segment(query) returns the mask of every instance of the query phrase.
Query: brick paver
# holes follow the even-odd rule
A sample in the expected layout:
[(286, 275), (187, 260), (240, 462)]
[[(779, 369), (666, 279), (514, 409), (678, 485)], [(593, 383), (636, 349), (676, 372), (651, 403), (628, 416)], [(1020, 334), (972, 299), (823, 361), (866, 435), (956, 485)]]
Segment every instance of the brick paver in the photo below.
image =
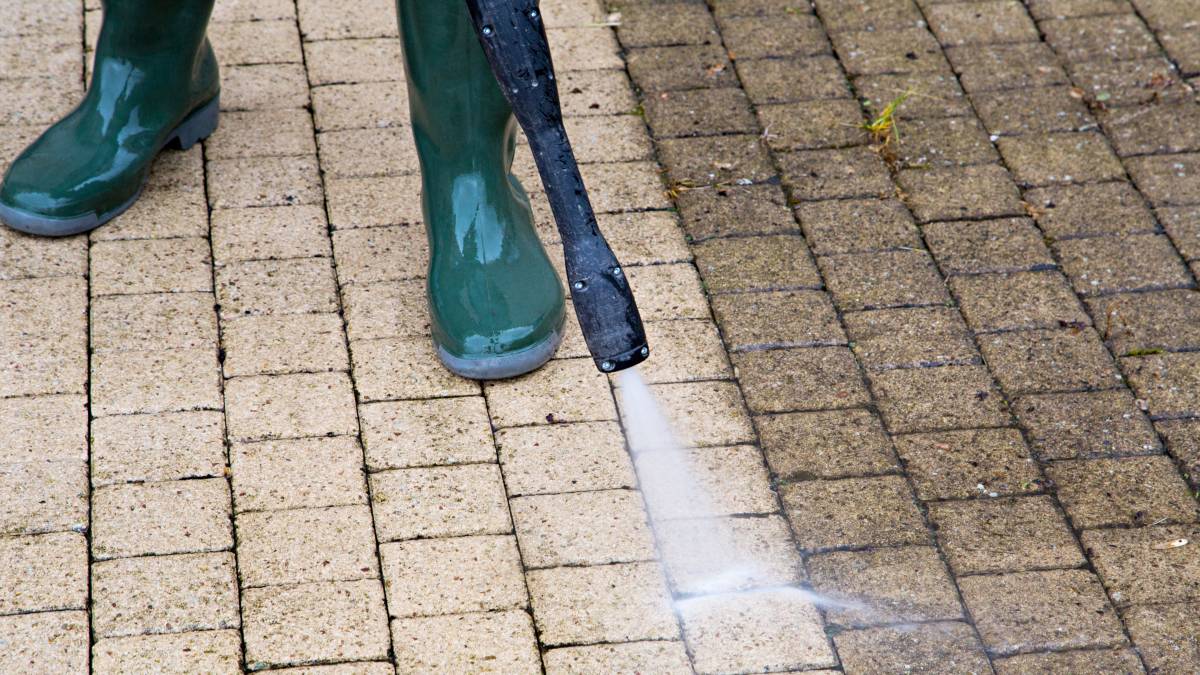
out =
[[(1200, 469), (1200, 227), (1200, 110), (1192, 88), (1200, 74), (1199, 10), (1188, 0), (607, 0), (543, 0), (568, 123), (601, 219), (638, 295), (656, 355), (641, 370), (689, 446), (683, 455), (712, 497), (709, 511), (638, 488), (638, 471), (670, 471), (669, 456), (629, 452), (620, 421), (628, 409), (617, 380), (595, 372), (574, 324), (558, 357), (534, 375), (482, 385), (448, 375), (431, 354), (422, 293), (427, 256), (401, 59), (391, 0), (344, 5), (327, 0), (219, 0), (210, 34), (223, 67), (222, 128), (201, 146), (160, 159), (142, 200), (122, 218), (86, 236), (52, 241), (0, 233), (0, 672), (229, 672), (325, 665), (329, 672), (901, 672), (1182, 672), (1200, 669), (1197, 476)], [(12, 1), (0, 7), (0, 166), (81, 95), (101, 17), (97, 0)], [(713, 592), (713, 565), (694, 543), (712, 522), (729, 534), (734, 559), (757, 564), (734, 592)], [(516, 160), (551, 252), (557, 240), (525, 146)], [(905, 92), (887, 148), (860, 126)], [(815, 607), (807, 588), (850, 604)]]

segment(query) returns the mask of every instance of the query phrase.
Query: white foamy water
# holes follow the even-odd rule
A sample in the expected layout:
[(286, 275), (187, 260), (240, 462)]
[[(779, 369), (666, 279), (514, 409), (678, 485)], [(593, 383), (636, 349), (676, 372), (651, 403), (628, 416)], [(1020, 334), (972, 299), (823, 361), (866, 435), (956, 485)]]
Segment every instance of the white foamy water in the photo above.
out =
[[(767, 559), (760, 527), (765, 522), (745, 518), (727, 517), (715, 506), (713, 494), (699, 477), (694, 461), (700, 453), (720, 452), (714, 449), (689, 450), (679, 439), (653, 394), (635, 368), (620, 374), (620, 391), (624, 424), (639, 482), (663, 557), (671, 569), (676, 590), (685, 597), (679, 604), (695, 603), (712, 594), (745, 593), (770, 593), (828, 608), (859, 608), (859, 604), (824, 597), (804, 589), (780, 586), (780, 579), (790, 577), (790, 571)], [(776, 537), (787, 537), (781, 522), (771, 522), (779, 528), (771, 531)], [(722, 479), (710, 475), (706, 480)]]

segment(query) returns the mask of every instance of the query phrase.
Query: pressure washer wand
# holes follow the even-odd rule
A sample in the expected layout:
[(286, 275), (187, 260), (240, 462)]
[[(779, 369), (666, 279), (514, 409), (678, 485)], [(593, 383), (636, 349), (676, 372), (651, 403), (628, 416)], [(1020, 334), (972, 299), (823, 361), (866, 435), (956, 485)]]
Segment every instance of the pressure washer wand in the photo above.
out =
[(642, 362), (649, 354), (646, 336), (626, 275), (600, 231), (564, 127), (552, 60), (537, 0), (466, 0), (480, 42), (497, 80), (526, 135), (561, 236), (573, 304), (588, 348), (598, 368), (605, 372), (620, 371)]

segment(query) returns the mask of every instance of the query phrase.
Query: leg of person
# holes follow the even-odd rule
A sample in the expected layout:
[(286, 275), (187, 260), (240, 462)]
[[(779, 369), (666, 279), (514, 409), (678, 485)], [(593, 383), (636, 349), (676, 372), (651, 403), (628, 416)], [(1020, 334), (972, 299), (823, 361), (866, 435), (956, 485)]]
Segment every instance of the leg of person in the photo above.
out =
[(120, 214), (137, 200), (156, 155), (169, 144), (185, 149), (212, 133), (217, 126), (219, 82), (217, 61), (205, 35), (214, 0), (103, 0), (103, 23), (96, 49), (92, 80), (86, 96), (74, 110), (46, 131), (13, 161), (0, 188), (0, 220), (16, 230), (47, 236), (64, 236), (91, 230)]
[(509, 105), (499, 89), (473, 29), (463, 0), (396, 0), (404, 51), (414, 137), (423, 175), (422, 205), (431, 252), (428, 287), (432, 333), (438, 356), (451, 372), (474, 379), (496, 379), (515, 376), (536, 369), (552, 357), (562, 339), (565, 306), (561, 282), (536, 234), (527, 195), (511, 171), (517, 129)]

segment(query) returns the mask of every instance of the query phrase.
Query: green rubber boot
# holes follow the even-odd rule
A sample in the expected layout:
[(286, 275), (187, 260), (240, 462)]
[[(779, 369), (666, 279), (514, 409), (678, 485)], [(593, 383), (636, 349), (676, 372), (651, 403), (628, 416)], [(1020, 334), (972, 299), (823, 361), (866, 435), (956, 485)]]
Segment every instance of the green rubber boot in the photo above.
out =
[(496, 82), (473, 29), (463, 0), (397, 0), (414, 135), (423, 173), (422, 205), (431, 252), (428, 287), (433, 339), (440, 359), (452, 373), (474, 379), (499, 379), (523, 374), (539, 367), (552, 357), (562, 339), (565, 311), (562, 285), (535, 231), (527, 194), (511, 172), (517, 127), (510, 108)]
[(169, 144), (185, 149), (212, 133), (217, 126), (219, 81), (217, 61), (204, 34), (214, 0), (103, 0), (104, 18), (95, 55), (92, 83), (80, 105), (50, 128), (13, 161), (0, 188), (0, 219), (10, 227), (31, 234), (62, 236), (88, 231), (119, 215), (137, 200), (156, 155)]

